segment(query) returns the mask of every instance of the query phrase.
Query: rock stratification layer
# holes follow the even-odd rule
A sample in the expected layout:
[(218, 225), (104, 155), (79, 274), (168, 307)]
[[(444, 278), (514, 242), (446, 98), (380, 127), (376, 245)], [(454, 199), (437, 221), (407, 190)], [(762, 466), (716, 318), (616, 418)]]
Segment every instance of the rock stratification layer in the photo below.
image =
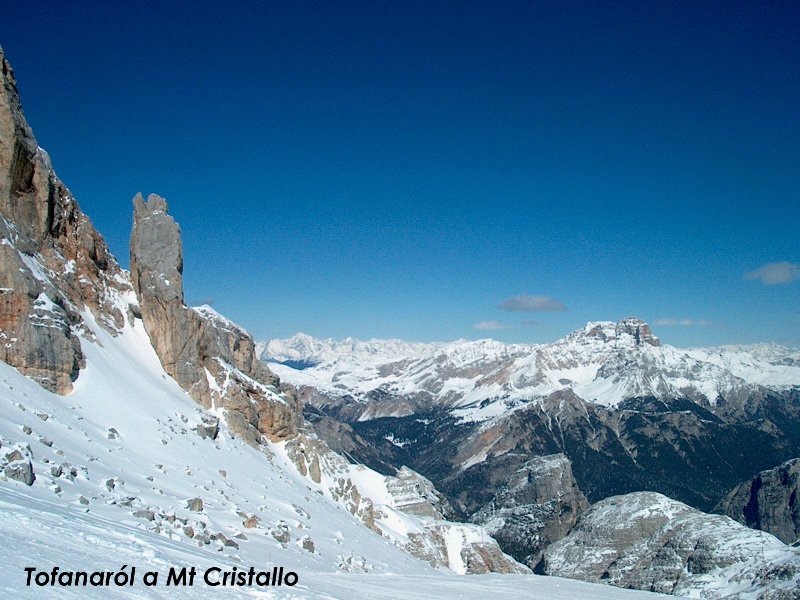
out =
[(23, 114), (13, 70), (0, 49), (0, 358), (47, 389), (62, 394), (68, 393), (84, 362), (77, 334), (85, 333), (82, 312), (87, 310), (101, 326), (113, 333), (123, 327), (129, 304), (136, 304), (128, 280), (89, 219), (83, 214), (73, 196), (54, 173), (48, 155), (39, 147)]
[(280, 382), (256, 356), (254, 339), (246, 332), (208, 307), (190, 308), (184, 304), (182, 276), (183, 267), (182, 246), (179, 226), (167, 212), (167, 202), (159, 196), (150, 195), (146, 202), (140, 194), (134, 198), (134, 221), (131, 242), (131, 278), (140, 303), (142, 319), (149, 336), (166, 372), (197, 401), (206, 408), (221, 407), (226, 409), (226, 420), (233, 431), (251, 443), (259, 443), (262, 433), (274, 441), (294, 436), (302, 419), (302, 407), (293, 389), (280, 386)]

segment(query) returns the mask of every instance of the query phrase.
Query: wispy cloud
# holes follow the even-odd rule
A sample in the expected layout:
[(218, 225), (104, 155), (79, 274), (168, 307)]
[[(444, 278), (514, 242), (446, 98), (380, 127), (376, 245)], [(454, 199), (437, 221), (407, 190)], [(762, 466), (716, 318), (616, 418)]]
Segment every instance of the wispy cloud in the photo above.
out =
[(481, 330), (496, 330), (509, 329), (511, 326), (507, 324), (492, 320), (488, 321), (483, 321), (478, 323), (474, 325), (474, 329)]
[(537, 327), (541, 325), (540, 321), (534, 320), (525, 320), (520, 324), (525, 327)]
[(796, 280), (800, 279), (800, 265), (787, 261), (777, 262), (764, 264), (757, 269), (746, 273), (743, 276), (745, 280), (757, 280), (766, 285), (786, 284)]
[(534, 296), (522, 294), (508, 299), (500, 303), (497, 308), (505, 311), (514, 312), (529, 312), (552, 311), (564, 311), (568, 310), (566, 306), (558, 300), (547, 296)]
[(713, 323), (708, 320), (681, 319), (671, 318), (661, 318), (654, 321), (654, 325), (659, 326), (672, 326), (695, 327), (704, 327), (709, 326)]

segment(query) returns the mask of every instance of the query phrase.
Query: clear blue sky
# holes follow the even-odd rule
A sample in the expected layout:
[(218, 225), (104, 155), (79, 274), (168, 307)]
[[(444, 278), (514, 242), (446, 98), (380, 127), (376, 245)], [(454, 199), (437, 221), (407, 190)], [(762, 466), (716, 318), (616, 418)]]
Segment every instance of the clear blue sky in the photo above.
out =
[(289, 336), (300, 329), (317, 336), (396, 337), (420, 340), (491, 337), (507, 341), (550, 341), (591, 320), (642, 316), (666, 342), (682, 345), (772, 341), (800, 346), (800, 6), (797, 2), (401, 2), (157, 3), (5, 2), (2, 7), (0, 41), (15, 68), (28, 120), (61, 176), (126, 266), (133, 196), (138, 191), (165, 196), (184, 233), (186, 297), (190, 303), (209, 302), (261, 338)]

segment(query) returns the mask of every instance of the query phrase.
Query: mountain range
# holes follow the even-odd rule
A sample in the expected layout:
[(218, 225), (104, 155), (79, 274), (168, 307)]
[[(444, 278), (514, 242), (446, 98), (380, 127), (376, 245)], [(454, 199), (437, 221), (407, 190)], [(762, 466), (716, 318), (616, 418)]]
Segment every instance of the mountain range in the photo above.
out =
[[(800, 386), (800, 351), (771, 344), (684, 349), (661, 344), (647, 323), (634, 317), (615, 322), (593, 322), (553, 343), (536, 345), (506, 344), (489, 339), (426, 344), (389, 340), (320, 340), (301, 333), (284, 340), (272, 340), (259, 346), (262, 359), (273, 364), (272, 369), (300, 385), (310, 384), (333, 398), (347, 398), (351, 404), (364, 403), (358, 421), (388, 416), (402, 416), (434, 408), (446, 408), (462, 420), (486, 421), (559, 391), (568, 389), (585, 401), (608, 408), (623, 408), (639, 397), (668, 402), (683, 398), (705, 408), (747, 411), (748, 398)], [(394, 399), (395, 406), (384, 406), (374, 400), (378, 392)], [(404, 407), (396, 404), (400, 396), (408, 402)]]
[[(164, 590), (145, 586), (73, 588), (55, 579), (55, 572), (158, 573), (193, 567), (213, 573), (279, 568), (297, 574), (297, 583), (276, 591), (215, 586), (221, 597), (251, 594), (305, 598), (428, 598), (432, 597), (651, 598), (658, 592), (702, 597), (795, 598), (800, 587), (800, 549), (791, 546), (797, 512), (777, 510), (773, 498), (796, 499), (795, 457), (800, 455), (798, 352), (775, 347), (681, 351), (664, 345), (637, 319), (592, 324), (551, 346), (509, 346), (489, 341), (426, 345), (401, 342), (323, 342), (304, 336), (259, 345), (248, 332), (208, 306), (190, 307), (184, 301), (182, 235), (163, 197), (134, 197), (129, 271), (122, 268), (39, 146), (23, 114), (14, 72), (0, 49), (0, 508), (3, 590), (14, 597), (160, 597)], [(208, 583), (176, 591), (182, 597), (208, 597)]]
[[(297, 386), (308, 420), (331, 446), (376, 469), (389, 473), (398, 465), (407, 465), (429, 478), (450, 499), (459, 516), (487, 526), (506, 551), (538, 572), (548, 572), (545, 551), (577, 524), (588, 505), (613, 496), (655, 491), (704, 512), (719, 510), (752, 527), (755, 518), (725, 507), (724, 498), (734, 489), (744, 490), (754, 474), (800, 455), (800, 351), (771, 344), (684, 349), (662, 344), (647, 323), (634, 317), (616, 321), (593, 322), (551, 344), (524, 345), (485, 340), (427, 344), (388, 340), (319, 340), (304, 334), (259, 344), (261, 356), (278, 375)], [(783, 531), (795, 531), (792, 519), (783, 519)], [(788, 488), (782, 499), (788, 503), (792, 490)]]

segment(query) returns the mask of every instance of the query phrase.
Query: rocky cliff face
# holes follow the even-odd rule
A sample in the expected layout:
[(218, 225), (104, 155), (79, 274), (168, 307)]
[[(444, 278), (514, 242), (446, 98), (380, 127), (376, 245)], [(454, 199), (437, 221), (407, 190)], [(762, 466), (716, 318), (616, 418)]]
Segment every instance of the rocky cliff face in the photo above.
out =
[(387, 481), (387, 490), (394, 500), (395, 507), (402, 512), (423, 517), (428, 517), (441, 520), (448, 520), (453, 518), (455, 513), (449, 502), (434, 486), (431, 481), (410, 468), (404, 466), (399, 469), (394, 477), (389, 477)]
[(716, 511), (723, 513), (749, 527), (767, 532), (777, 537), (787, 544), (794, 544), (800, 540), (800, 478), (800, 459), (793, 459), (782, 464), (777, 467), (760, 472), (751, 480), (742, 483), (733, 488), (720, 503)]
[(657, 347), (661, 345), (659, 338), (652, 334), (650, 326), (642, 320), (634, 317), (630, 317), (622, 320), (616, 324), (616, 335), (619, 339), (624, 333), (634, 338), (636, 345), (648, 344)]
[(479, 525), (447, 521), (453, 511), (446, 500), (427, 479), (410, 469), (401, 467), (396, 476), (383, 476), (361, 465), (351, 464), (340, 455), (331, 451), (323, 441), (304, 433), (285, 443), (286, 458), (325, 495), (363, 522), (366, 526), (412, 555), (438, 568), (447, 568), (459, 574), (500, 573), (529, 573), (528, 569), (503, 552), (495, 539)]
[(252, 337), (209, 309), (191, 310), (183, 302), (181, 238), (178, 226), (166, 211), (166, 201), (153, 195), (147, 203), (139, 195), (134, 201), (134, 228), (131, 244), (132, 278), (121, 269), (102, 238), (54, 172), (47, 154), (39, 147), (23, 115), (13, 71), (0, 50), (2, 81), (0, 92), (0, 358), (51, 391), (67, 394), (84, 363), (80, 337), (93, 338), (85, 319), (92, 319), (113, 335), (139, 314), (168, 373), (202, 406), (226, 408), (230, 429), (252, 443), (258, 443), (263, 433), (272, 440), (293, 436), (302, 420), (301, 405), (292, 390), (284, 387), (257, 358)]
[(134, 198), (134, 221), (131, 242), (131, 279), (140, 303), (142, 320), (164, 368), (190, 396), (207, 408), (224, 408), (229, 427), (251, 444), (258, 444), (262, 434), (275, 441), (294, 436), (302, 419), (302, 407), (293, 389), (280, 386), (280, 382), (256, 356), (254, 340), (249, 334), (208, 307), (192, 309), (184, 304), (182, 277), (183, 268), (181, 235), (178, 225), (168, 213), (166, 200), (152, 194), (146, 202), (140, 194)]
[(788, 547), (776, 538), (763, 532), (751, 530), (724, 516), (706, 514), (656, 493), (641, 492), (606, 499), (596, 504), (584, 515), (573, 532), (548, 548), (545, 554), (545, 573), (588, 581), (608, 583), (615, 586), (704, 598), (797, 598), (800, 591), (800, 550)]
[[(408, 468), (399, 469), (396, 477), (385, 477), (362, 466), (352, 465), (302, 426), (302, 403), (293, 387), (283, 385), (258, 358), (251, 335), (207, 306), (190, 308), (184, 304), (181, 233), (163, 198), (135, 196), (130, 275), (121, 269), (68, 190), (55, 176), (46, 154), (39, 148), (23, 118), (12, 70), (0, 52), (3, 86), (0, 104), (0, 358), (52, 391), (67, 393), (84, 362), (84, 353), (95, 367), (77, 392), (75, 404), (83, 404), (88, 386), (98, 386), (98, 371), (121, 369), (125, 376), (100, 377), (102, 413), (114, 414), (117, 406), (138, 394), (126, 388), (140, 376), (157, 381), (156, 394), (163, 393), (162, 384), (182, 401), (186, 399), (164, 372), (204, 408), (224, 412), (226, 428), (217, 417), (198, 409), (199, 417), (175, 413), (146, 431), (136, 431), (131, 422), (148, 423), (163, 407), (155, 401), (155, 410), (127, 402), (124, 422), (108, 428), (102, 439), (118, 440), (115, 450), (126, 451), (122, 432), (155, 440), (157, 452), (176, 440), (193, 450), (179, 459), (188, 462), (198, 441), (219, 448), (219, 432), (228, 432), (256, 447), (265, 464), (277, 454), (287, 459), (284, 467), (296, 468), (318, 491), (392, 543), (436, 566), (463, 573), (528, 571), (502, 552), (496, 542), (479, 526), (445, 521), (454, 511), (430, 481)], [(37, 484), (30, 444), (0, 437), (0, 480)], [(47, 457), (35, 465), (41, 479), (48, 477), (51, 491), (61, 495), (61, 475), (73, 481), (79, 472), (70, 465)], [(174, 525), (178, 519), (154, 505), (145, 506), (132, 496), (117, 499), (136, 519)], [(183, 520), (183, 535), (201, 545), (220, 542), (219, 548), (239, 548), (238, 543), (221, 532), (211, 534), (203, 525)], [(265, 531), (280, 544), (288, 544), (292, 536), (286, 521), (282, 521)], [(204, 512), (216, 502), (198, 496), (180, 501), (190, 513)], [(255, 514), (238, 512), (245, 529), (258, 529), (260, 520)], [(117, 477), (105, 480), (104, 490), (118, 494), (125, 483)], [(315, 553), (314, 541), (306, 534), (296, 541), (304, 553)], [(15, 439), (33, 435), (33, 427), (14, 424)], [(54, 441), (38, 435), (37, 440), (44, 449), (54, 448)], [(298, 516), (307, 520), (312, 517), (296, 503), (291, 505)], [(152, 405), (152, 387), (136, 387)], [(214, 478), (227, 479), (228, 469), (217, 469)], [(52, 421), (50, 413), (36, 413), (43, 422)], [(76, 502), (85, 507), (92, 501), (81, 495)], [(154, 349), (163, 370), (150, 360)], [(344, 562), (366, 563), (351, 554)], [(13, 411), (28, 412), (20, 402)], [(160, 461), (156, 471), (165, 473)]]
[(48, 155), (39, 147), (23, 115), (13, 71), (0, 48), (0, 358), (47, 389), (62, 394), (68, 393), (84, 362), (78, 337), (89, 333), (81, 324), (88, 314), (111, 333), (117, 331), (131, 315), (136, 302), (128, 279), (89, 220), (80, 210), (73, 196), (53, 172)]
[(588, 503), (573, 476), (570, 461), (563, 453), (534, 458), (523, 464), (497, 493), (494, 498), (470, 519), (474, 523), (482, 524), (499, 543), (504, 550), (531, 568), (536, 568), (542, 559), (545, 550), (550, 544), (563, 538), (576, 524), (580, 515), (588, 508)]

